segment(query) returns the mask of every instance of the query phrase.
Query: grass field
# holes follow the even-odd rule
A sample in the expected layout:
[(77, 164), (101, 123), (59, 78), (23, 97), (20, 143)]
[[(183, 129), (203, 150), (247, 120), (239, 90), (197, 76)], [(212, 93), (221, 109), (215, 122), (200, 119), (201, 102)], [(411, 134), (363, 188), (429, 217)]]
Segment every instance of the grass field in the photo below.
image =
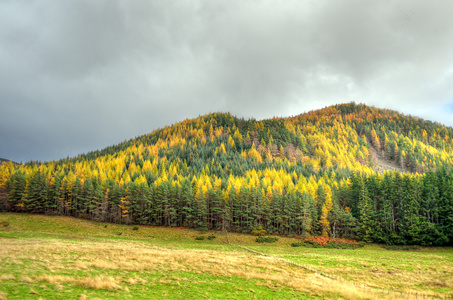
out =
[[(0, 299), (226, 299), (390, 299), (402, 297), (406, 299), (453, 298), (453, 248), (423, 248), (417, 251), (390, 251), (373, 244), (357, 250), (307, 248), (290, 246), (296, 239), (280, 237), (275, 244), (257, 244), (253, 236), (229, 233), (229, 242), (314, 268), (323, 273), (340, 278), (335, 280), (269, 257), (257, 255), (227, 243), (226, 235), (219, 232), (201, 232), (194, 230), (153, 227), (140, 227), (136, 231), (133, 226), (98, 223), (65, 217), (3, 213), (0, 216)], [(195, 240), (200, 236), (207, 237), (202, 240)], [(206, 239), (211, 235), (215, 235), (214, 239)]]

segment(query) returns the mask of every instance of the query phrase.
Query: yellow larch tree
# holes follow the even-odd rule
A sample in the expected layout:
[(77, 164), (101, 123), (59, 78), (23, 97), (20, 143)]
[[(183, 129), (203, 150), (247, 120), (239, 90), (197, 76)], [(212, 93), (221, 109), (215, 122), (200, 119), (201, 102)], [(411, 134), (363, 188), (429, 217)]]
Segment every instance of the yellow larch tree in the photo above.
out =
[(230, 136), (229, 136), (228, 140), (228, 144), (230, 147), (234, 147), (235, 143), (233, 138)]
[(378, 137), (376, 132), (374, 128), (371, 132), (371, 141), (373, 145), (377, 150), (378, 151), (382, 150), (381, 149), (381, 147), (379, 137)]
[(322, 236), (325, 237), (329, 237), (328, 232), (330, 225), (329, 221), (328, 220), (328, 216), (333, 207), (332, 196), (332, 192), (330, 187), (326, 184), (324, 184), (323, 187), (323, 191), (325, 195), (325, 201), (322, 207), (321, 215), (320, 220), (319, 222), (322, 230)]

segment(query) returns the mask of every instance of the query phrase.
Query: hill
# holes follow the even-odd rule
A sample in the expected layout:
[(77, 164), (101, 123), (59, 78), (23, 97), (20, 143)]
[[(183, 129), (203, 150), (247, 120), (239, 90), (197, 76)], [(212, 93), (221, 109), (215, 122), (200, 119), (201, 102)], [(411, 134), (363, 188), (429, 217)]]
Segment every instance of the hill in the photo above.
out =
[(208, 229), (227, 229), (240, 232), (249, 232), (262, 226), (269, 233), (306, 236), (315, 235), (356, 238), (367, 241), (402, 244), (445, 245), (453, 242), (453, 175), (450, 170), (453, 163), (453, 129), (440, 124), (401, 114), (394, 111), (350, 103), (337, 105), (287, 118), (275, 118), (261, 121), (240, 119), (228, 114), (216, 113), (184, 121), (108, 148), (68, 159), (40, 164), (32, 162), (17, 166), (11, 163), (1, 164), (0, 191), (0, 210), (60, 214), (101, 221), (131, 224), (157, 225)]

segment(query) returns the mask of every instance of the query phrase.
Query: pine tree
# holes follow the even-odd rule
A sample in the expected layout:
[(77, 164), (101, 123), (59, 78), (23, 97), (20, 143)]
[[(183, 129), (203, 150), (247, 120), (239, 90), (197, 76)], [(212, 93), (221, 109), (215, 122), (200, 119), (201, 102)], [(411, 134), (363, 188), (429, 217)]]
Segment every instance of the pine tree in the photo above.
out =
[(45, 204), (47, 200), (47, 185), (45, 177), (41, 172), (36, 172), (31, 178), (27, 190), (27, 195), (24, 200), (25, 208), (27, 212), (36, 213), (44, 213)]
[(7, 196), (11, 211), (18, 211), (24, 208), (24, 204), (22, 200), (26, 191), (25, 192), (26, 182), (25, 174), (21, 171), (16, 171), (18, 172), (13, 173), (9, 181), (7, 182), (8, 192)]
[(81, 205), (80, 201), (83, 201), (80, 196), (80, 195), (82, 191), (82, 186), (79, 177), (77, 177), (75, 182), (71, 189), (72, 205), (70, 211), (70, 215), (76, 217), (78, 216)]
[(362, 177), (358, 177), (358, 197), (357, 201), (358, 215), (358, 233), (361, 239), (367, 242), (372, 242), (371, 236), (373, 230), (372, 221), (372, 213), (371, 200), (368, 195), (368, 191), (366, 187)]

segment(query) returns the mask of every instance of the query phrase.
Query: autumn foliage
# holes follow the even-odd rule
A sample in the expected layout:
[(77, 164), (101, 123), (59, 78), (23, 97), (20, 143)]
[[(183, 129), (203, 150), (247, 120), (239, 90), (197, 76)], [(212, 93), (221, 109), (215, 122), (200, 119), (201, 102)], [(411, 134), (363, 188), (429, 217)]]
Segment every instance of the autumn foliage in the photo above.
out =
[[(7, 161), (0, 165), (0, 211), (54, 214), (78, 217), (98, 221), (130, 224), (208, 229), (227, 229), (239, 232), (249, 232), (260, 226), (270, 234), (310, 236), (322, 236), (327, 239), (354, 238), (366, 241), (393, 244), (445, 245), (453, 243), (453, 177), (451, 170), (453, 163), (453, 129), (389, 110), (373, 108), (360, 104), (350, 103), (329, 107), (288, 118), (274, 118), (260, 121), (239, 119), (229, 114), (216, 113), (184, 121), (101, 150), (58, 161), (32, 162), (17, 165)], [(379, 159), (386, 161), (400, 171), (380, 171), (376, 164)]]

